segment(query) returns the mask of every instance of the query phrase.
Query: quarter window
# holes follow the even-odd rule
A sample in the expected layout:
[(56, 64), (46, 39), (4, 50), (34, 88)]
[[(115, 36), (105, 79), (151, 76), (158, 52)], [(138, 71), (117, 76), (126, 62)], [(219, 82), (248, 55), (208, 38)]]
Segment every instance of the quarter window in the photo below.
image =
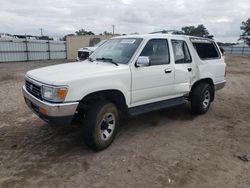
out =
[(159, 65), (168, 64), (170, 63), (169, 52), (168, 44), (166, 39), (152, 39), (148, 41), (148, 42), (141, 53), (140, 56), (148, 56), (150, 60), (150, 65), (154, 66), (155, 65)]
[(220, 54), (219, 56), (218, 50), (213, 41), (210, 41), (205, 39), (201, 40), (191, 39), (192, 42), (195, 49), (196, 49), (197, 53), (201, 59), (209, 59), (220, 58)]
[(192, 60), (191, 57), (188, 47), (185, 41), (179, 40), (171, 40), (174, 54), (175, 62), (176, 64), (187, 63), (191, 63)]

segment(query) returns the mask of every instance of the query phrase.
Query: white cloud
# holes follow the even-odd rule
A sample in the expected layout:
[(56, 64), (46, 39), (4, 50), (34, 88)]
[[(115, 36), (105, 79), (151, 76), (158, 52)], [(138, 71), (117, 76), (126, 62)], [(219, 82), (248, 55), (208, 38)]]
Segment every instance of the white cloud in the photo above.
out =
[(116, 33), (134, 33), (132, 32), (147, 33), (153, 31), (165, 29), (176, 29), (180, 30), (182, 26), (204, 24), (210, 33), (214, 35), (216, 39), (226, 41), (237, 41), (238, 37), (241, 33), (240, 28), (241, 22), (245, 20), (249, 17), (250, 7), (250, 0), (192, 0), (188, 1), (180, 0), (175, 1), (167, 0), (93, 0), (89, 1), (75, 0), (45, 0), (41, 1), (23, 0), (14, 0), (8, 1), (4, 0), (0, 0), (0, 32), (6, 32), (14, 34), (31, 34), (38, 35), (40, 32), (40, 28), (43, 28), (45, 34), (50, 35), (62, 36), (69, 33), (73, 33), (77, 30), (83, 28), (87, 30), (91, 30), (97, 34), (105, 31), (112, 31), (111, 25), (115, 24)]
[(130, 4), (134, 1), (132, 0), (123, 0), (121, 1), (125, 4)]

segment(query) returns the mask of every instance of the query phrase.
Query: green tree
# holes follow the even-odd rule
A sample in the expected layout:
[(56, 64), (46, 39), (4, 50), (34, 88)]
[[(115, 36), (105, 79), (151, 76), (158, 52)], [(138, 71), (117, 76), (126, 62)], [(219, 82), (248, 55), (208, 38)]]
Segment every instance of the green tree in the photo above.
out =
[(68, 34), (63, 37), (59, 39), (62, 41), (66, 41), (67, 36), (75, 36), (75, 34)]
[(112, 33), (107, 31), (105, 31), (104, 30), (103, 35), (112, 35)]
[(81, 35), (96, 35), (91, 31), (86, 31), (85, 29), (81, 29), (75, 32), (76, 34), (76, 35), (80, 36)]
[(197, 27), (193, 26), (186, 26), (181, 28), (181, 30), (185, 33), (183, 34), (194, 36), (203, 37), (205, 36), (206, 38), (209, 34), (208, 29), (207, 31), (206, 27), (202, 24), (198, 25)]
[(250, 45), (250, 18), (248, 18), (245, 22), (243, 21), (241, 26), (240, 28), (243, 32), (241, 36), (240, 35), (240, 40), (243, 40), (249, 47)]

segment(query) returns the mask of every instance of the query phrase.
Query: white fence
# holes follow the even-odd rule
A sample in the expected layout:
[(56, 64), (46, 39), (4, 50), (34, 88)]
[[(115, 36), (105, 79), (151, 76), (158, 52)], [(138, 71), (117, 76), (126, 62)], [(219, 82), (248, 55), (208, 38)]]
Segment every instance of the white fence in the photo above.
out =
[(230, 54), (246, 55), (250, 55), (250, 47), (242, 46), (244, 47), (232, 46), (221, 46), (225, 51), (225, 53)]
[(66, 42), (57, 41), (45, 40), (33, 40), (13, 39), (9, 40), (11, 39), (5, 40), (7, 39), (1, 39), (0, 42), (0, 62), (24, 61), (41, 60), (62, 59), (66, 59)]

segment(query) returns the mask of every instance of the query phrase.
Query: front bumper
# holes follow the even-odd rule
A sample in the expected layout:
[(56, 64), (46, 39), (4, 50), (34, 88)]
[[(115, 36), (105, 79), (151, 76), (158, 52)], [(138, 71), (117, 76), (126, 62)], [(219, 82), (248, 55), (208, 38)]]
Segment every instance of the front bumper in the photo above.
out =
[(25, 86), (23, 86), (22, 90), (24, 97), (26, 103), (29, 108), (43, 120), (52, 124), (70, 124), (76, 111), (79, 102), (61, 103), (50, 103), (36, 98), (32, 95), (26, 90)]

